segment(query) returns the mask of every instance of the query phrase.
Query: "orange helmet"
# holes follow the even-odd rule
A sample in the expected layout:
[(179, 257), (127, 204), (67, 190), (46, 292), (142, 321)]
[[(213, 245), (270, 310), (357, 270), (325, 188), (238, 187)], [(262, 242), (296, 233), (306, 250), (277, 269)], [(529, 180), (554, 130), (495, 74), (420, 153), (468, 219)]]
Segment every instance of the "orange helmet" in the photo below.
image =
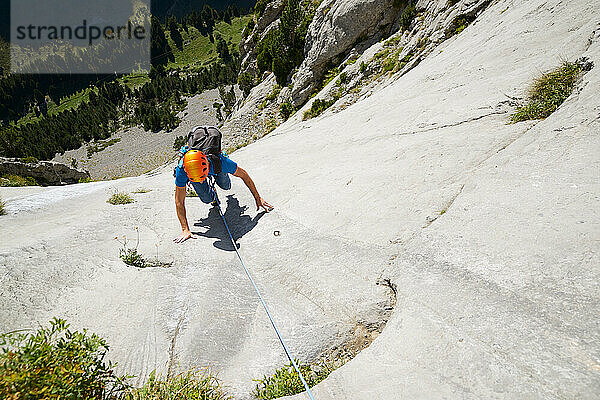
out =
[(198, 150), (191, 150), (186, 152), (183, 159), (183, 167), (190, 181), (200, 183), (204, 181), (208, 175), (209, 171), (209, 164), (207, 159), (204, 153)]

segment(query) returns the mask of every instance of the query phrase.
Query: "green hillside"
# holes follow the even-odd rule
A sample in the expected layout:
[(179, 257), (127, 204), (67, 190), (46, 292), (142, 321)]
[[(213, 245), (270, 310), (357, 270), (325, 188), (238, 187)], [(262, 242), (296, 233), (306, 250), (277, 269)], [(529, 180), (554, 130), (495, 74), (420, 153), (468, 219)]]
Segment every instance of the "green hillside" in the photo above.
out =
[[(167, 68), (188, 69), (209, 65), (216, 60), (218, 56), (215, 43), (210, 41), (209, 37), (202, 35), (195, 27), (189, 26), (186, 33), (180, 25), (180, 31), (184, 44), (182, 50), (178, 49), (175, 43), (171, 38), (169, 31), (165, 28), (165, 32), (175, 60), (168, 63)], [(214, 30), (215, 34), (220, 34), (226, 42), (230, 42), (230, 49), (237, 51), (237, 47), (242, 38), (242, 33), (245, 26), (252, 17), (248, 15), (235, 18), (232, 19), (231, 25), (221, 21), (216, 24)]]

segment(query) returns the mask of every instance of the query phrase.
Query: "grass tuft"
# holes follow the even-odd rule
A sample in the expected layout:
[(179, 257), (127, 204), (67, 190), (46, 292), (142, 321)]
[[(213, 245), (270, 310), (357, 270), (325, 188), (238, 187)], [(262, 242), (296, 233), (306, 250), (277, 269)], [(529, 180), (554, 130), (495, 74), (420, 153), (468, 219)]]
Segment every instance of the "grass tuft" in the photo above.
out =
[(134, 202), (134, 200), (129, 194), (122, 192), (116, 192), (112, 194), (112, 196), (106, 201), (110, 204), (115, 205), (120, 205), (129, 204)]
[(527, 104), (517, 108), (517, 110), (511, 117), (512, 122), (519, 122), (529, 120), (545, 119), (550, 115), (571, 95), (580, 76), (584, 69), (584, 65), (581, 63), (564, 62), (560, 67), (544, 74), (535, 81), (529, 90)]
[[(298, 374), (290, 363), (275, 371), (273, 375), (269, 376), (264, 375), (262, 379), (255, 379), (257, 384), (252, 394), (258, 399), (275, 399), (284, 396), (297, 394), (306, 391)], [(302, 374), (311, 388), (321, 382), (333, 371), (343, 365), (343, 361), (336, 363), (324, 363), (314, 366), (303, 364), (296, 360)]]
[(169, 400), (173, 399), (192, 400), (227, 400), (232, 399), (223, 390), (218, 379), (207, 370), (192, 370), (167, 378), (156, 377), (154, 370), (143, 387), (129, 390), (124, 399), (127, 400)]
[(127, 248), (125, 247), (119, 250), (119, 256), (123, 261), (127, 265), (139, 268), (144, 268), (152, 266), (147, 262), (143, 256), (137, 251), (137, 248)]
[(143, 188), (142, 189), (141, 187), (132, 192), (132, 193), (136, 194), (140, 194), (147, 193), (151, 192), (151, 189)]

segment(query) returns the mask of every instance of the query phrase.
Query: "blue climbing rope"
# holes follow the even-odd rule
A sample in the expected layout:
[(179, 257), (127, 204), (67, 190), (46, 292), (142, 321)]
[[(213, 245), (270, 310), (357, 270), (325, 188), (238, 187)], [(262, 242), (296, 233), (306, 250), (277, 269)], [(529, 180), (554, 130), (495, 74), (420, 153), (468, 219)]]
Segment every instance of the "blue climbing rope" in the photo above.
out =
[(311, 400), (315, 400), (313, 395), (305, 379), (286, 344), (264, 300), (262, 295), (250, 273), (243, 260), (238, 250), (237, 245), (234, 240), (224, 216), (224, 215), (221, 209), (221, 204), (216, 191), (215, 180), (211, 179), (209, 182), (212, 187), (219, 212), (235, 251), (243, 267), (245, 272), (253, 286), (260, 300), (284, 350), (287, 356), (297, 373)]

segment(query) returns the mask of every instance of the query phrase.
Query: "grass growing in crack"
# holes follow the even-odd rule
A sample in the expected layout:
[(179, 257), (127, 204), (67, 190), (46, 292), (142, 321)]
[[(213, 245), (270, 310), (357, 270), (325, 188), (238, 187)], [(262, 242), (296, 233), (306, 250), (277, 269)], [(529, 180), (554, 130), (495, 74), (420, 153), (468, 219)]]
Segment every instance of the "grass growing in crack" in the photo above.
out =
[(111, 197), (106, 201), (110, 204), (115, 205), (120, 205), (129, 204), (134, 202), (134, 200), (129, 194), (122, 192), (116, 192), (111, 195)]
[(143, 188), (139, 188), (132, 192), (132, 193), (136, 194), (140, 194), (147, 193), (151, 192), (151, 189)]
[(125, 247), (119, 250), (119, 256), (125, 264), (135, 267), (140, 268), (145, 268), (151, 266), (137, 250), (137, 248), (127, 248)]
[[(304, 387), (297, 372), (290, 363), (276, 370), (273, 375), (254, 380), (257, 384), (252, 394), (258, 399), (275, 399), (284, 396), (297, 394), (305, 391)], [(343, 361), (336, 363), (323, 363), (313, 366), (303, 364), (297, 360), (296, 361), (302, 374), (311, 388), (321, 382), (333, 371), (343, 365)]]
[(306, 120), (316, 117), (320, 115), (338, 100), (334, 96), (334, 98), (326, 100), (318, 99), (314, 100), (311, 106), (311, 108), (306, 111), (303, 116), (303, 119)]
[(128, 247), (128, 241), (126, 236), (123, 236), (122, 241), (117, 237), (113, 238), (116, 240), (123, 246), (119, 251), (119, 258), (127, 265), (138, 268), (161, 267), (169, 267), (173, 265), (171, 263), (159, 261), (158, 246), (158, 242), (156, 245), (156, 261), (149, 261), (138, 252), (138, 248), (140, 240), (139, 232), (139, 228), (135, 227), (137, 238), (135, 247), (132, 248)]
[(0, 215), (5, 215), (6, 213), (5, 207), (5, 203), (3, 202), (1, 198), (0, 199)]
[(457, 16), (456, 16), (450, 26), (446, 31), (446, 37), (449, 38), (455, 35), (459, 34), (467, 28), (477, 17), (473, 15), (462, 14)]
[(191, 370), (171, 377), (163, 378), (155, 375), (154, 370), (150, 375), (148, 381), (140, 388), (129, 390), (123, 400), (168, 400), (172, 399), (193, 400), (228, 400), (233, 398), (225, 393), (216, 377), (206, 370)]
[(585, 64), (578, 62), (564, 62), (560, 67), (544, 74), (535, 81), (529, 90), (528, 95), (527, 104), (517, 108), (517, 111), (511, 117), (512, 122), (519, 122), (529, 120), (544, 119), (553, 113), (572, 93), (579, 77), (585, 69)]

